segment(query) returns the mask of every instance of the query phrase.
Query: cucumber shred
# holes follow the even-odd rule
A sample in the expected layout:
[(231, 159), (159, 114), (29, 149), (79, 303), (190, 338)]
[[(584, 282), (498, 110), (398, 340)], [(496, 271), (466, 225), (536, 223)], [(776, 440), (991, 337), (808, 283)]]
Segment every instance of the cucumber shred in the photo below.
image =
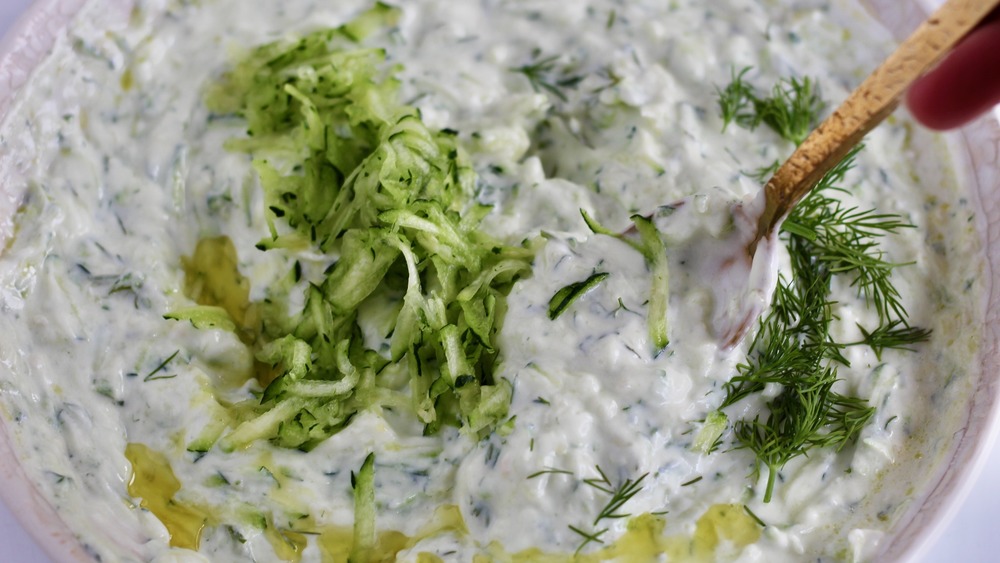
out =
[(352, 474), (352, 482), (354, 501), (354, 514), (353, 537), (351, 552), (348, 559), (348, 563), (367, 563), (373, 560), (373, 554), (376, 543), (376, 516), (377, 512), (375, 500), (374, 465), (375, 458), (374, 453), (369, 453), (358, 472)]
[[(391, 28), (399, 17), (398, 9), (380, 3), (342, 28), (319, 30), (294, 41), (277, 42), (256, 48), (209, 90), (205, 103), (214, 114), (241, 116), (247, 123), (247, 137), (229, 140), (227, 149), (251, 154), (264, 194), (269, 232), (256, 246), (266, 251), (323, 253), (331, 262), (324, 280), (308, 284), (303, 311), (282, 317), (281, 307), (260, 307), (254, 345), (257, 361), (272, 368), (258, 406), (240, 409), (240, 422), (219, 440), (225, 451), (246, 447), (256, 440), (269, 440), (280, 446), (308, 449), (345, 427), (359, 411), (382, 408), (407, 409), (433, 434), (447, 424), (483, 438), (505, 421), (512, 393), (511, 383), (496, 376), (499, 359), (497, 337), (506, 308), (505, 299), (516, 279), (530, 275), (534, 245), (509, 246), (478, 229), (487, 210), (474, 200), (477, 177), (455, 131), (428, 129), (417, 109), (398, 101), (398, 67), (385, 63), (385, 52), (358, 45), (366, 35)], [(374, 308), (398, 311), (379, 351), (366, 346), (362, 332), (365, 312)], [(222, 322), (206, 313), (173, 316), (216, 325)], [(408, 375), (408, 384), (397, 385), (400, 370)]]

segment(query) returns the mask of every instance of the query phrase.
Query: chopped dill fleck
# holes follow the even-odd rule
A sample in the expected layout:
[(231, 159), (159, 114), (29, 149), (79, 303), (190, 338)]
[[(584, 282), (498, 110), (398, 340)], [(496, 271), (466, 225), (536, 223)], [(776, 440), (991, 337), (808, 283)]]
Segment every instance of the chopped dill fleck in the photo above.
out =
[(572, 75), (568, 67), (556, 67), (561, 55), (542, 56), (537, 49), (533, 53), (533, 59), (530, 63), (517, 67), (510, 68), (509, 70), (524, 75), (535, 92), (548, 92), (563, 102), (568, 100), (565, 90), (575, 88), (583, 79), (583, 75)]
[(145, 382), (161, 379), (167, 379), (176, 377), (176, 374), (170, 375), (157, 375), (166, 368), (167, 365), (179, 354), (180, 350), (177, 350), (165, 359), (147, 375), (142, 379)]
[(748, 506), (744, 504), (743, 507), (746, 513), (758, 523), (762, 527), (767, 527), (766, 523), (755, 514)]
[(546, 469), (538, 471), (527, 476), (527, 479), (531, 479), (547, 474), (562, 474), (573, 475), (573, 472), (566, 470), (559, 469), (555, 468), (546, 468)]

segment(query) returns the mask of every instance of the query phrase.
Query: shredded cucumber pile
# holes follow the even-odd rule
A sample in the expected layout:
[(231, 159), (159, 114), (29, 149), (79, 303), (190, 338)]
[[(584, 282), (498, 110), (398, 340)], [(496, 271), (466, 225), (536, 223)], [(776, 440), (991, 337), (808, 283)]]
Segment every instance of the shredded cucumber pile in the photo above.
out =
[[(379, 4), (345, 26), (313, 32), (294, 42), (277, 42), (254, 49), (207, 94), (208, 109), (220, 115), (240, 115), (247, 123), (247, 137), (229, 141), (228, 149), (249, 152), (264, 191), (270, 233), (256, 246), (263, 251), (320, 252), (332, 260), (323, 280), (309, 284), (302, 312), (288, 315), (281, 306), (261, 306), (253, 342), (257, 360), (272, 370), (258, 404), (231, 409), (238, 420), (218, 442), (227, 451), (264, 439), (285, 447), (308, 449), (345, 427), (359, 410), (385, 407), (414, 414), (429, 435), (450, 424), (474, 436), (485, 436), (506, 421), (512, 390), (510, 382), (495, 376), (498, 363), (497, 337), (505, 310), (505, 297), (516, 279), (530, 274), (533, 248), (506, 245), (477, 229), (489, 209), (475, 202), (476, 175), (453, 130), (432, 131), (424, 124), (417, 109), (398, 101), (398, 68), (385, 63), (384, 51), (359, 47), (360, 40), (373, 31), (391, 27), (399, 16), (397, 9)], [(392, 310), (392, 324), (383, 330), (381, 343), (366, 342), (364, 327), (386, 325), (379, 319), (365, 319), (379, 310)], [(288, 286), (301, 287), (297, 262)]]

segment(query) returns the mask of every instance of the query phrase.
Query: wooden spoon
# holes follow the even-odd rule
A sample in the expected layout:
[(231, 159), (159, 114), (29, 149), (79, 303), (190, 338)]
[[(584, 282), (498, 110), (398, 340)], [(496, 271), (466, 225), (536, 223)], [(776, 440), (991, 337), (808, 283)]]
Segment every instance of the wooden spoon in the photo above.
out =
[[(740, 342), (769, 303), (775, 286), (777, 270), (775, 263), (777, 231), (792, 208), (872, 129), (892, 113), (909, 86), (933, 66), (997, 6), (1000, 0), (949, 0), (916, 29), (830, 116), (816, 128), (777, 170), (754, 200), (730, 206), (733, 227), (723, 239), (695, 234), (673, 249), (680, 253), (682, 264), (703, 279), (710, 280), (714, 303), (712, 325), (723, 350), (731, 349)], [(654, 214), (653, 218), (662, 232), (681, 229), (683, 209), (695, 206), (683, 200), (665, 208), (669, 213)]]
[(751, 254), (755, 251), (756, 243), (777, 229), (790, 211), (815, 185), (834, 166), (872, 129), (894, 111), (907, 89), (933, 66), (996, 7), (1000, 4), (1000, 0), (949, 0), (930, 16), (823, 122), (814, 130), (774, 174), (764, 187), (765, 207), (759, 219), (757, 236), (751, 243)]

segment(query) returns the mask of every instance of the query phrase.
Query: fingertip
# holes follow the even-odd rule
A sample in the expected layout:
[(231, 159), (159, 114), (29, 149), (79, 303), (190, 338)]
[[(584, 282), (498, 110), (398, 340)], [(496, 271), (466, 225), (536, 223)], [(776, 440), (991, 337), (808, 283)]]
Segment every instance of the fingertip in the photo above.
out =
[(906, 95), (906, 105), (916, 120), (928, 128), (940, 130), (956, 128), (974, 119), (1000, 102), (1000, 48), (1000, 20), (993, 20), (975, 30), (964, 40), (934, 69), (911, 86)]
[(928, 128), (934, 130), (945, 130), (960, 126), (965, 123), (965, 115), (954, 115), (955, 107), (948, 102), (946, 89), (942, 87), (943, 82), (932, 76), (927, 76), (913, 84), (906, 94), (905, 100), (907, 108), (916, 121)]

